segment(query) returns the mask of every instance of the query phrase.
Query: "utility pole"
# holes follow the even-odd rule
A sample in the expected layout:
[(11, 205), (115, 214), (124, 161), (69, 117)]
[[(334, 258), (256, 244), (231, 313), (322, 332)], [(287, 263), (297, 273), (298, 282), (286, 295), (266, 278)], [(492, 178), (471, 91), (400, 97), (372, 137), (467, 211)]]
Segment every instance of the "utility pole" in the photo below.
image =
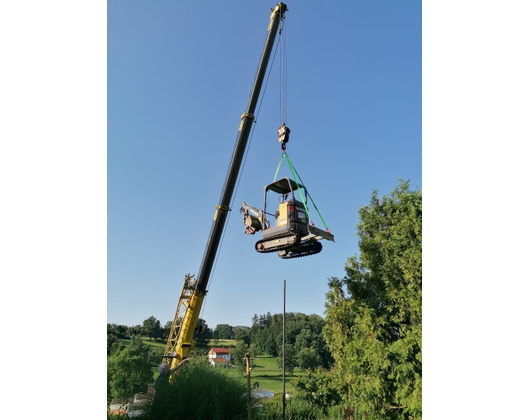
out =
[(251, 369), (250, 364), (250, 353), (246, 353), (248, 354), (245, 354), (246, 363), (247, 383), (247, 398), (248, 416), (248, 420), (252, 420), (251, 409), (251, 402), (250, 395), (251, 391), (250, 384), (251, 383), (250, 376)]
[(283, 305), (283, 334), (282, 355), (282, 361), (283, 371), (282, 375), (283, 391), (283, 420), (285, 420), (285, 312), (286, 290), (286, 281), (284, 278), (284, 284)]

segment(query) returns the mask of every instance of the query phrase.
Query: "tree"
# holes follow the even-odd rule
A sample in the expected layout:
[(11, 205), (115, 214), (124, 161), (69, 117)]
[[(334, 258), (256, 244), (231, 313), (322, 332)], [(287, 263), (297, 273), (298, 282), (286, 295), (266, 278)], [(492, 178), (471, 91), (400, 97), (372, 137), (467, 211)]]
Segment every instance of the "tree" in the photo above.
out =
[(317, 351), (313, 348), (306, 348), (301, 349), (298, 353), (297, 358), (298, 363), (298, 367), (303, 370), (312, 368), (316, 368), (318, 366), (322, 366), (322, 360), (320, 356)]
[(310, 369), (306, 371), (300, 376), (292, 382), (302, 399), (306, 400), (312, 405), (317, 407), (326, 409), (329, 407), (340, 403), (340, 396), (338, 391), (334, 386), (332, 373), (323, 369), (321, 366), (315, 369)]
[(252, 327), (250, 328), (259, 328), (259, 319), (257, 315), (258, 314), (254, 314), (254, 316), (252, 318)]
[(215, 345), (218, 345), (219, 341), (219, 332), (217, 329), (213, 331), (212, 336)]
[(229, 353), (230, 355), (230, 360), (232, 364), (233, 364), (241, 370), (246, 370), (246, 363), (244, 359), (245, 355), (248, 351), (248, 346), (245, 342), (241, 341), (236, 341), (235, 347), (230, 349)]
[(119, 351), (121, 351), (120, 350), (122, 346), (118, 339), (116, 335), (112, 333), (108, 333), (107, 336), (107, 356), (109, 356)]
[(359, 411), (375, 419), (421, 418), (422, 374), (422, 198), (420, 190), (410, 191), (408, 182), (401, 182), (390, 195), (378, 199), (377, 190), (373, 192), (370, 204), (360, 209), (357, 230), (359, 238), (360, 262), (356, 256), (348, 259), (346, 266), (346, 276), (342, 279), (330, 278), (327, 296), (324, 336), (336, 363), (338, 384), (344, 401), (356, 405)]
[(255, 358), (258, 353), (258, 350), (256, 344), (252, 343), (248, 346), (248, 352), (251, 358)]
[(163, 328), (162, 329), (162, 336), (163, 340), (167, 341), (167, 338), (168, 340), (170, 334), (173, 321), (167, 321)]
[(243, 330), (239, 330), (236, 334), (235, 336), (235, 340), (239, 340), (245, 342), (246, 345), (250, 345), (251, 340), (250, 337), (250, 336), (247, 331)]
[[(294, 347), (290, 344), (285, 344), (285, 371), (287, 375), (291, 376), (296, 365), (296, 353)], [(283, 357), (282, 356), (283, 352), (281, 348), (280, 356), (277, 360), (277, 364), (279, 368), (282, 368)]]
[(218, 331), (219, 335), (219, 339), (223, 340), (224, 339), (233, 339), (234, 337), (233, 327), (228, 324), (218, 324), (215, 330)]
[(264, 332), (263, 336), (261, 349), (263, 353), (268, 354), (269, 354), (274, 357), (278, 356), (278, 353), (276, 347), (276, 343), (275, 343), (273, 331), (269, 329), (268, 329)]
[(206, 346), (210, 338), (212, 333), (205, 320), (201, 318), (198, 318), (197, 325), (197, 329), (194, 334), (193, 336), (193, 340), (195, 341), (197, 345), (202, 346)]
[(150, 317), (143, 321), (143, 326), (145, 334), (145, 335), (151, 339), (156, 339), (161, 337), (162, 335), (162, 328), (159, 320), (158, 320), (153, 316)]
[(111, 398), (121, 398), (131, 396), (138, 392), (146, 392), (148, 383), (153, 382), (153, 373), (148, 364), (147, 358), (144, 352), (139, 350), (138, 347), (132, 347), (130, 346), (108, 358), (107, 363), (107, 388)]

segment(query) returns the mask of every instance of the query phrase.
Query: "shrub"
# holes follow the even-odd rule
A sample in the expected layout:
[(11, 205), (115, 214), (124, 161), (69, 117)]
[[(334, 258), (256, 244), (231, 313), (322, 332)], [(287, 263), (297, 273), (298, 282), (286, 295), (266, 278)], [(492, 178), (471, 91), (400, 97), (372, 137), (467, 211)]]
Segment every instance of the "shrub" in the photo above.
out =
[(246, 384), (244, 380), (228, 375), (224, 369), (215, 369), (208, 362), (201, 358), (194, 358), (184, 365), (178, 374), (173, 377), (168, 386), (156, 392), (153, 402), (146, 405), (146, 409), (142, 418), (152, 420), (243, 420), (247, 418)]
[[(312, 406), (310, 403), (300, 398), (292, 397), (286, 400), (285, 410), (286, 416), (285, 415), (286, 420), (317, 420), (326, 418), (324, 411), (320, 408)], [(267, 401), (264, 401), (261, 408), (253, 415), (253, 419), (260, 420), (279, 420), (283, 419), (283, 409), (282, 402), (283, 398), (280, 396)]]

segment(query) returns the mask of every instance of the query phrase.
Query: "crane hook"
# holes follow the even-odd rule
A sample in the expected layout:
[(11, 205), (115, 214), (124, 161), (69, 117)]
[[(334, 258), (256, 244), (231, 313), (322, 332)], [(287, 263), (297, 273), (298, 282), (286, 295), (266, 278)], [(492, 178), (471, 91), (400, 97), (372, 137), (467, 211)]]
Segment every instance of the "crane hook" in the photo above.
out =
[(277, 134), (278, 136), (278, 140), (281, 144), (282, 151), (286, 151), (286, 144), (289, 140), (290, 130), (284, 123), (280, 126)]

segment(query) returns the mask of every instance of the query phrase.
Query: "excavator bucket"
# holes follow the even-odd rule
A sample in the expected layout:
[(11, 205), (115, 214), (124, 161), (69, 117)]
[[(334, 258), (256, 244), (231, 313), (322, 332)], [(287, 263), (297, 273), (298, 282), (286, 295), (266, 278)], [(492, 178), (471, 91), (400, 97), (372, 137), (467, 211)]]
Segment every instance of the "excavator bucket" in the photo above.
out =
[(262, 224), (263, 212), (259, 209), (253, 206), (243, 202), (240, 212), (242, 215), (245, 227), (245, 234), (252, 235), (256, 232), (262, 230)]

